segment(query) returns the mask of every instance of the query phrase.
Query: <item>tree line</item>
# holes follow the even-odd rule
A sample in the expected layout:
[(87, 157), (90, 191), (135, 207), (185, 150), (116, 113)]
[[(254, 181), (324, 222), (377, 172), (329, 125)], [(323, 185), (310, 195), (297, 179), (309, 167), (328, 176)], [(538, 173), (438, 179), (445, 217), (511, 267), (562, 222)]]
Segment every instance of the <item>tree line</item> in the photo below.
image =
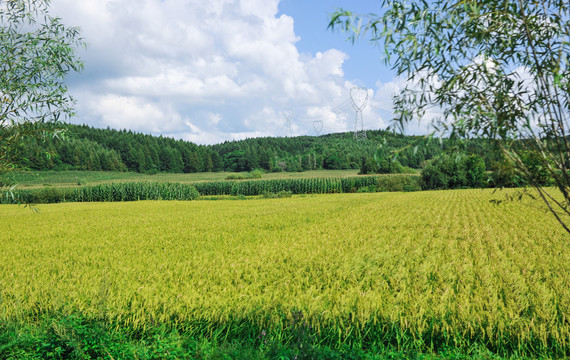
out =
[(381, 130), (368, 131), (368, 141), (354, 141), (352, 133), (338, 133), (313, 137), (305, 136), (285, 138), (269, 137), (230, 141), (206, 146), (166, 137), (148, 135), (127, 130), (99, 129), (84, 125), (67, 124), (67, 133), (62, 137), (32, 138), (22, 143), (18, 149), (18, 157), (22, 167), (34, 170), (81, 170), (104, 171), (129, 171), (143, 173), (169, 172), (178, 173), (213, 172), (224, 171), (239, 172), (260, 169), (268, 172), (320, 170), (360, 169), (361, 173), (398, 173), (403, 168), (420, 169), (427, 161), (450, 151), (477, 155), (483, 159), (485, 170), (490, 170), (502, 160), (500, 154), (489, 140), (476, 139), (464, 144), (456, 144), (447, 139), (432, 139), (421, 136), (407, 136)]
[(414, 168), (420, 168), (422, 162), (429, 159), (443, 151), (444, 146), (438, 143), (425, 141), (423, 137), (405, 136), (384, 131), (378, 130), (368, 132), (368, 141), (355, 141), (352, 133), (339, 133), (324, 135), (316, 137), (304, 136), (285, 138), (266, 137), (249, 139), (238, 141), (229, 141), (211, 146), (224, 159), (224, 171), (250, 171), (257, 168), (273, 172), (287, 171), (291, 172), (324, 169), (329, 170), (352, 169), (360, 169), (363, 159), (373, 158), (378, 149), (380, 143), (390, 151), (403, 148), (414, 143), (420, 143), (416, 150), (409, 149), (400, 154), (402, 165)]
[(84, 125), (76, 125), (68, 124), (65, 136), (59, 138), (31, 139), (21, 145), (19, 157), (21, 166), (35, 170), (77, 170), (108, 171), (128, 171), (144, 173), (170, 172), (177, 173), (206, 172), (219, 171), (223, 170), (222, 161), (218, 154), (208, 147), (166, 137), (158, 137), (125, 130), (101, 129), (91, 127)]

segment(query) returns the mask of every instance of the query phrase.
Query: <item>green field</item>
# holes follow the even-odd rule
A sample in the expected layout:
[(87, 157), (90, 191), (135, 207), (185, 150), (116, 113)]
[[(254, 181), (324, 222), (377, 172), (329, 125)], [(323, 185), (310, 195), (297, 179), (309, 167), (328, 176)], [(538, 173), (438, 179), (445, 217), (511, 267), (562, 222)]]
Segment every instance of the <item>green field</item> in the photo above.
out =
[(482, 350), (499, 355), (556, 358), (570, 356), (570, 255), (567, 236), (539, 202), (530, 199), (494, 205), (489, 200), (503, 199), (506, 193), (487, 190), (457, 190), (397, 193), (312, 195), (281, 199), (258, 199), (251, 201), (149, 201), (125, 203), (75, 203), (38, 206), (38, 213), (13, 205), (0, 205), (0, 319), (3, 323), (32, 325), (47, 314), (71, 314), (137, 333), (164, 326), (197, 339), (241, 341), (258, 348), (260, 334), (283, 344), (294, 344), (298, 331), (293, 314), (302, 314), (312, 345), (334, 349), (352, 348), (370, 352), (392, 349), (402, 352), (412, 350), (430, 354), (453, 348), (467, 355)]
[[(233, 173), (223, 172), (179, 174), (181, 173), (160, 173), (152, 175), (129, 172), (82, 171), (28, 171), (24, 172), (15, 172), (4, 179), (17, 184), (19, 188), (39, 188), (47, 186), (66, 187), (70, 187), (84, 185), (94, 185), (103, 183), (118, 182), (165, 182), (188, 183), (219, 181), (225, 180), (226, 177)], [(356, 176), (359, 170), (316, 170), (318, 171), (268, 173), (263, 175), (263, 179), (289, 179), (312, 178), (338, 178)]]

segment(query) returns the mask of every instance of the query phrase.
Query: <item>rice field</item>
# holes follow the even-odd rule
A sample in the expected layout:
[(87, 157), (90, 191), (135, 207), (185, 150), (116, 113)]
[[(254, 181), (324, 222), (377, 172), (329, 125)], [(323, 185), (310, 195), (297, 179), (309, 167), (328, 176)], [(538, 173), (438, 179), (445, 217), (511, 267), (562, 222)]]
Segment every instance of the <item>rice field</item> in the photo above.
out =
[(39, 315), (54, 312), (79, 313), (88, 318), (101, 319), (116, 326), (143, 330), (164, 323), (197, 336), (256, 337), (263, 331), (286, 339), (294, 311), (301, 311), (318, 343), (333, 346), (415, 348), (425, 351), (437, 351), (445, 346), (467, 350), (478, 345), (500, 354), (547, 355), (555, 357), (570, 356), (570, 255), (568, 237), (537, 200), (526, 199), (494, 206), (489, 200), (504, 198), (504, 193), (485, 189), (397, 193), (313, 195), (281, 199), (258, 199), (250, 201), (145, 201), (126, 203), (69, 203), (38, 206), (38, 213), (14, 205), (0, 205), (0, 321), (33, 322)]

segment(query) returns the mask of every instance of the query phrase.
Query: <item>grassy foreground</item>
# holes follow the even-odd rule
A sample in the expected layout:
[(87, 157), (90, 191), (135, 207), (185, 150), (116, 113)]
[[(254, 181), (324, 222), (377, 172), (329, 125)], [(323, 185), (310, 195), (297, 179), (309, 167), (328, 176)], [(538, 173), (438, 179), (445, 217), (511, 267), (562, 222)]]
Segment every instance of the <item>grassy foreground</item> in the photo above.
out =
[[(60, 334), (60, 338), (77, 340), (80, 329), (98, 326), (133, 347), (181, 337), (194, 341), (171, 340), (182, 349), (219, 344), (231, 354), (236, 343), (254, 358), (370, 358), (406, 358), (406, 353), (426, 359), (449, 353), (456, 359), (479, 353), (481, 359), (495, 356), (559, 358), (570, 355), (570, 255), (567, 237), (540, 204), (531, 200), (493, 205), (490, 201), (505, 196), (485, 189), (429, 192), (325, 195), (249, 201), (99, 203), (40, 205), (38, 214), (16, 206), (0, 205), (0, 321), (2, 325), (0, 355), (9, 354), (22, 333)], [(62, 323), (79, 322), (66, 332)], [(107, 358), (103, 347), (99, 356)], [(165, 354), (153, 358), (169, 358)]]

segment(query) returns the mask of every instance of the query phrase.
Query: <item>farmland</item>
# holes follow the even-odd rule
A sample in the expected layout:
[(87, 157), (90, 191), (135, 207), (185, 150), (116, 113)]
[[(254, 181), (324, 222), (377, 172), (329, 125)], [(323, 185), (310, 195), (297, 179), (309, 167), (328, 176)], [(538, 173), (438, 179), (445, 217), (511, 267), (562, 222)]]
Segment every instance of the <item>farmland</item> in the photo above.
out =
[[(203, 182), (222, 181), (230, 174), (235, 173), (223, 172), (197, 173), (184, 174), (176, 173), (161, 173), (150, 175), (131, 172), (84, 171), (23, 171), (19, 172), (14, 172), (9, 176), (5, 176), (4, 180), (18, 184), (18, 188), (30, 189), (34, 189), (46, 187), (75, 187), (85, 185), (93, 185), (120, 182), (161, 182), (194, 183)], [(331, 177), (338, 178), (356, 176), (359, 170), (318, 170), (312, 171), (286, 173), (269, 173), (263, 175), (263, 179), (272, 180), (310, 178), (324, 178)]]
[(120, 328), (144, 332), (163, 324), (197, 338), (250, 339), (254, 344), (262, 333), (282, 343), (291, 343), (293, 314), (302, 314), (315, 345), (340, 349), (346, 346), (368, 350), (391, 348), (403, 351), (409, 349), (429, 353), (451, 347), (467, 353), (478, 347), (504, 356), (561, 357), (570, 354), (570, 255), (567, 236), (537, 200), (529, 199), (495, 205), (489, 200), (504, 198), (505, 193), (488, 190), (459, 190), (402, 193), (311, 195), (282, 199), (258, 199), (251, 201), (146, 201), (127, 203), (77, 203), (41, 205), (38, 213), (10, 205), (0, 205), (1, 242), (0, 249), (0, 319), (4, 322), (33, 324), (41, 315), (54, 313), (75, 314)]
[[(104, 182), (94, 185), (77, 184), (76, 186), (65, 186), (20, 187), (16, 186), (9, 189), (0, 190), (0, 204), (12, 204), (16, 203), (25, 204), (75, 202), (121, 201), (148, 200), (187, 200), (196, 199), (199, 195), (216, 197), (229, 195), (241, 197), (254, 196), (274, 197), (279, 192), (290, 194), (315, 194), (394, 191), (416, 191), (421, 190), (421, 178), (415, 174), (400, 174), (357, 176), (347, 176), (348, 172), (337, 172), (320, 171), (307, 174), (303, 177), (273, 177), (273, 179), (200, 181), (191, 183), (175, 182), (165, 182), (170, 177), (162, 177), (160, 182), (136, 181), (127, 182), (128, 176), (119, 181)], [(342, 175), (334, 178), (322, 176), (332, 174)], [(61, 178), (57, 177), (59, 184), (65, 184)], [(245, 176), (252, 175), (246, 172)], [(307, 177), (312, 174), (317, 176)]]

